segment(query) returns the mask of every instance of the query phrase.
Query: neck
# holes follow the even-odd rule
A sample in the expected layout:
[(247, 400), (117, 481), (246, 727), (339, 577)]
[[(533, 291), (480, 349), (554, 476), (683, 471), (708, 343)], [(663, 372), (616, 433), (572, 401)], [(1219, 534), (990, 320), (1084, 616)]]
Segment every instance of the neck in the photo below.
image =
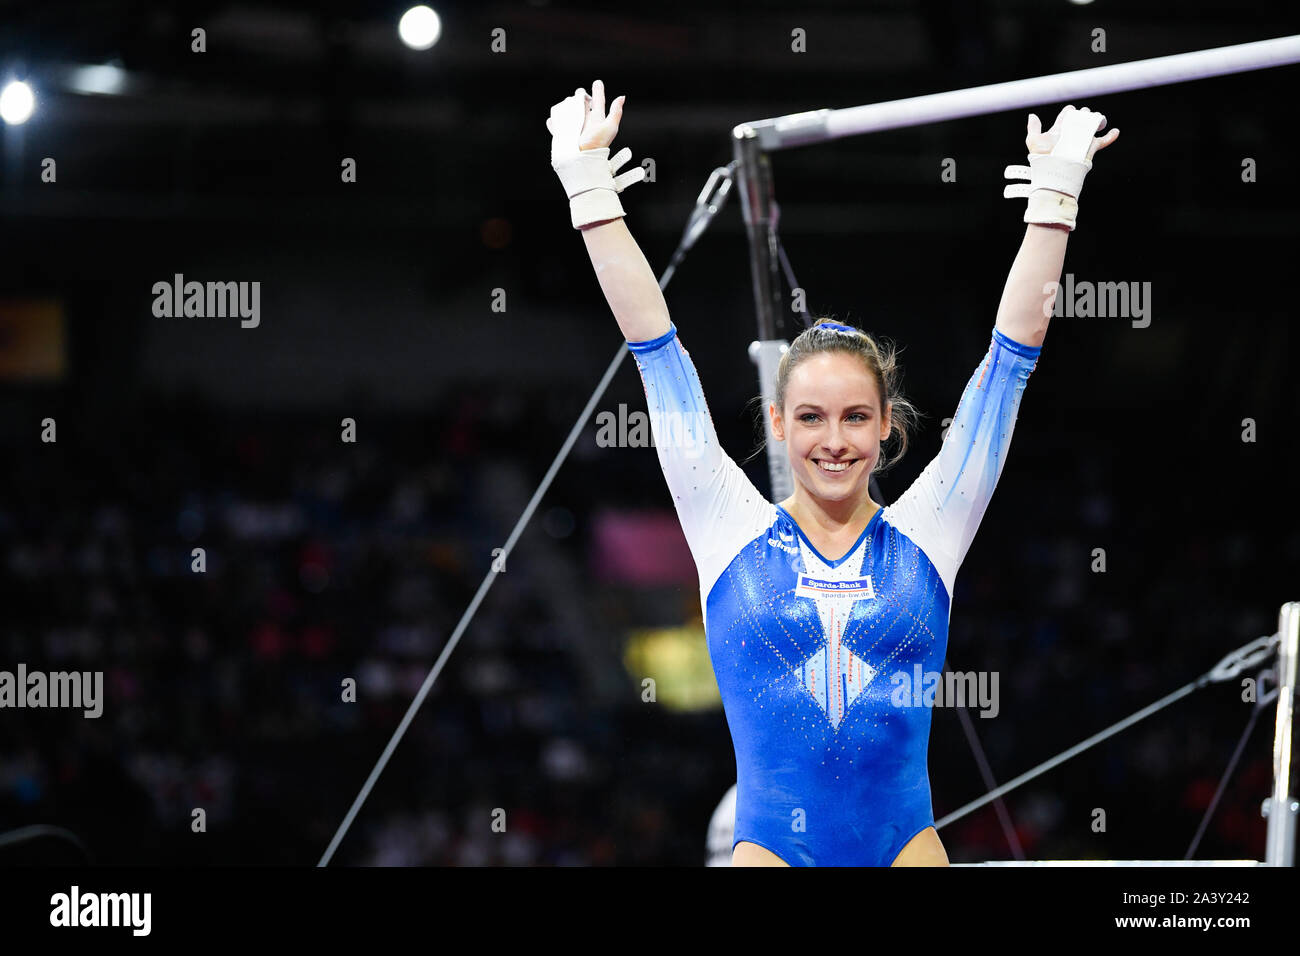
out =
[(849, 527), (863, 526), (880, 507), (866, 492), (858, 499), (849, 499), (841, 501), (826, 501), (813, 496), (801, 485), (797, 484), (794, 494), (781, 505), (801, 523), (808, 523), (827, 532), (837, 532)]

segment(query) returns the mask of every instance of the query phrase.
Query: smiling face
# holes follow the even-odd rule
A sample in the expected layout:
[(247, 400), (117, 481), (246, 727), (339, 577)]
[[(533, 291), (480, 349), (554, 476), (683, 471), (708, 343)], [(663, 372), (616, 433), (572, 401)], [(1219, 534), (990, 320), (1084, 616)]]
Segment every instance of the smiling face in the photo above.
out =
[(890, 435), (889, 408), (882, 415), (878, 384), (860, 357), (843, 351), (815, 353), (802, 361), (790, 372), (784, 396), (785, 414), (780, 416), (774, 403), (768, 406), (775, 436), (786, 443), (794, 478), (809, 494), (828, 503), (856, 503), (868, 495), (870, 474), (880, 459), (880, 445)]

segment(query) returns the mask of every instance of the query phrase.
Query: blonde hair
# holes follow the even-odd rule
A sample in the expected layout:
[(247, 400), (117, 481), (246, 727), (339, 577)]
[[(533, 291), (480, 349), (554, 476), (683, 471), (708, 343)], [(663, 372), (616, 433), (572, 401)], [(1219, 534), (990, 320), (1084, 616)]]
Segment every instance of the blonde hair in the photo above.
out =
[[(921, 415), (918, 409), (900, 393), (902, 371), (898, 361), (898, 350), (893, 344), (875, 337), (856, 327), (843, 325), (823, 316), (799, 335), (780, 359), (773, 399), (778, 412), (784, 419), (784, 400), (791, 372), (810, 356), (823, 353), (840, 352), (858, 356), (875, 380), (881, 399), (881, 417), (888, 408), (891, 421), (891, 435), (881, 446), (881, 454), (872, 473), (882, 473), (902, 458), (908, 448), (909, 438)], [(746, 461), (752, 459), (766, 444), (765, 438)], [(757, 421), (762, 427), (763, 408)]]

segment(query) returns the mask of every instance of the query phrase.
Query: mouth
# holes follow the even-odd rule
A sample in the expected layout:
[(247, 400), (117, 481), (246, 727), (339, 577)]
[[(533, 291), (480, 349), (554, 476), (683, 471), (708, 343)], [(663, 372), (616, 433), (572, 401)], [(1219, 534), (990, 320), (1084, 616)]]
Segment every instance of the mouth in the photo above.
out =
[(821, 459), (813, 459), (822, 474), (832, 477), (838, 477), (847, 474), (859, 463), (861, 459), (852, 459), (836, 461)]

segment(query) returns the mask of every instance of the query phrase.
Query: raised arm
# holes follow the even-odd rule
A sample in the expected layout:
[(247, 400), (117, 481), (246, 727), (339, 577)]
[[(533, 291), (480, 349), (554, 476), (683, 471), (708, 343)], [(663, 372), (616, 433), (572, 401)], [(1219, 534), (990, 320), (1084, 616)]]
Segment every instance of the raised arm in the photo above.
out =
[(581, 231), (598, 280), (621, 331), (628, 342), (640, 342), (653, 340), (668, 332), (671, 324), (667, 307), (657, 280), (643, 253), (632, 236), (623, 217), (583, 227)]
[(955, 578), (983, 518), (1005, 464), (1023, 392), (1039, 356), (1061, 272), (1067, 238), (1074, 225), (1080, 188), (1094, 152), (1116, 140), (1118, 129), (1095, 139), (1093, 134), (1105, 124), (1104, 116), (1067, 106), (1049, 133), (1042, 133), (1037, 117), (1030, 115), (1028, 143), (1033, 167), (1008, 167), (1007, 175), (1031, 179), (1030, 184), (1006, 187), (1008, 198), (1027, 197), (1027, 231), (1007, 280), (988, 350), (968, 381), (938, 453), (906, 491), (889, 507), (892, 524), (913, 540), (932, 561), (951, 599)]
[(1045, 303), (1055, 299), (1042, 291), (1051, 283), (1059, 281), (1062, 271), (1069, 230), (1063, 225), (1029, 224), (1006, 281), (994, 327), (1016, 342), (1035, 347), (1042, 347), (1052, 310)]
[(603, 84), (597, 79), (589, 99), (581, 89), (554, 106), (547, 124), (553, 135), (552, 163), (570, 198), (573, 226), (581, 230), (599, 283), (627, 341), (643, 382), (656, 453), (676, 512), (699, 573), (702, 606), (707, 620), (708, 593), (743, 545), (766, 533), (776, 511), (720, 445), (695, 366), (670, 320), (658, 282), (627, 227), (617, 195), (622, 187), (644, 177), (640, 167), (614, 178), (613, 174), (631, 152), (623, 150), (610, 159), (607, 153), (622, 114), (623, 96), (615, 100), (609, 116), (605, 117)]
[[(1055, 218), (1056, 212), (1042, 213), (1061, 204), (1066, 210), (1058, 222), (1030, 222), (1007, 279), (994, 327), (1016, 342), (1033, 347), (1042, 347), (1055, 299), (1055, 293), (1062, 271), (1066, 245), (1072, 226), (1082, 175), (1073, 184), (1057, 170), (1036, 170), (1037, 178), (1029, 187), (1020, 187), (1021, 191), (1037, 187), (1047, 196), (1031, 196), (1027, 218)], [(1078, 111), (1068, 105), (1061, 112), (1051, 130), (1043, 133), (1037, 115), (1029, 114), (1026, 144), (1032, 156), (1050, 156), (1062, 141), (1062, 136), (1071, 134), (1064, 126), (1072, 123), (1076, 126), (1086, 110)], [(1091, 143), (1083, 142), (1079, 150), (1089, 168), (1095, 152), (1113, 143), (1119, 135), (1119, 129), (1113, 129), (1103, 137), (1091, 135), (1106, 125), (1104, 116), (1093, 114), (1098, 125), (1086, 124), (1083, 134), (1091, 138)], [(1050, 188), (1058, 185), (1063, 191)]]
[(627, 228), (617, 194), (628, 185), (645, 177), (639, 166), (615, 178), (614, 174), (631, 153), (625, 149), (609, 159), (609, 148), (619, 129), (625, 97), (619, 96), (606, 116), (604, 83), (597, 78), (590, 96), (581, 88), (552, 107), (547, 126), (552, 134), (552, 164), (571, 198), (572, 224), (581, 230), (597, 279), (624, 337), (629, 343), (653, 340), (668, 332), (671, 324), (664, 297), (647, 260)]

